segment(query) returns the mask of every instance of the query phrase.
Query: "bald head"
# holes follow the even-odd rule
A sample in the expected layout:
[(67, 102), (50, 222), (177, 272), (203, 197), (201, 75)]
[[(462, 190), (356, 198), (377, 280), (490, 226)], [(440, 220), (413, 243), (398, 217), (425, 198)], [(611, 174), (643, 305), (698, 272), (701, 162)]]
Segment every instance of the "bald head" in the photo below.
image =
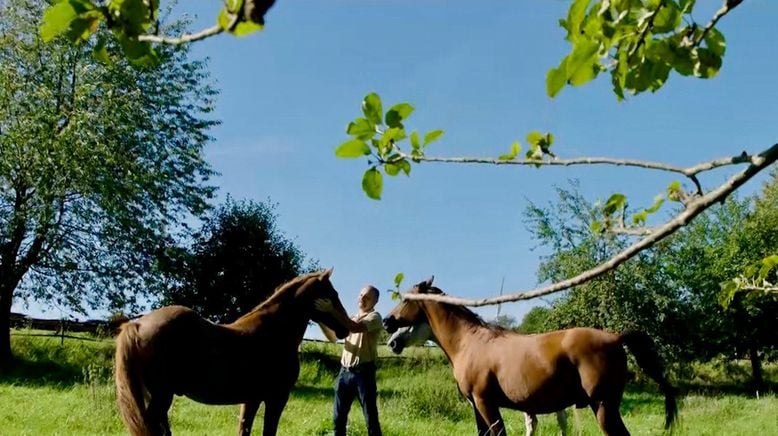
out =
[(360, 293), (358, 297), (358, 303), (359, 309), (363, 312), (367, 312), (372, 310), (378, 301), (379, 297), (379, 290), (375, 287), (371, 285), (367, 285), (361, 289)]

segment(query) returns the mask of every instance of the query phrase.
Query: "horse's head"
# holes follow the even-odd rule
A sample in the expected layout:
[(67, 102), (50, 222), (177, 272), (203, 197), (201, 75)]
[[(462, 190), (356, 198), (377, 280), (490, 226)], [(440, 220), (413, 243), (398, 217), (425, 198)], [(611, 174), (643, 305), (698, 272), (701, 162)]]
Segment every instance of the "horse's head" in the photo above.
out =
[[(422, 322), (426, 322), (426, 316), (419, 301), (415, 300), (403, 300), (394, 308), (384, 320), (384, 326), (388, 333), (394, 333), (398, 328), (413, 325)], [(440, 293), (439, 289), (432, 287), (434, 276), (428, 279), (415, 285), (408, 293), (418, 293), (422, 294), (429, 293)]]
[(417, 324), (400, 328), (388, 339), (387, 346), (396, 354), (401, 354), (405, 347), (420, 345), (425, 343), (429, 340), (434, 340), (434, 336), (428, 323), (423, 321)]
[[(306, 281), (296, 292), (296, 297), (310, 307), (311, 313), (310, 319), (315, 322), (323, 324), (335, 332), (336, 336), (341, 339), (345, 338), (349, 334), (348, 325), (348, 315), (338, 296), (337, 292), (334, 288), (330, 280), (333, 269), (331, 268)], [(314, 300), (329, 300), (334, 310), (325, 312), (315, 309)]]

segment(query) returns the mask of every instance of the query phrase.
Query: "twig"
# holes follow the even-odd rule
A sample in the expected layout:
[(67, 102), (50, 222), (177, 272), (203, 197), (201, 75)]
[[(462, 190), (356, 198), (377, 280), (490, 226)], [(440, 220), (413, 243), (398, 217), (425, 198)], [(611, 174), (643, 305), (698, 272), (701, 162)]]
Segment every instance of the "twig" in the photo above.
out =
[(720, 9), (716, 11), (710, 22), (705, 26), (699, 36), (693, 40), (691, 45), (695, 46), (699, 45), (704, 38), (711, 29), (716, 25), (718, 21), (732, 10), (743, 2), (743, 0), (725, 0), (724, 3)]
[[(174, 45), (178, 45), (205, 39), (222, 33), (225, 29), (218, 24), (194, 34), (185, 34), (178, 37), (171, 37), (156, 35), (140, 35), (138, 38), (139, 41), (144, 41)], [(241, 19), (239, 14), (230, 14), (231, 18), (226, 30), (233, 31)]]
[(684, 210), (672, 219), (656, 229), (648, 235), (614, 256), (607, 261), (572, 278), (546, 286), (527, 291), (518, 292), (496, 297), (477, 299), (467, 299), (455, 297), (425, 294), (401, 294), (403, 299), (412, 300), (429, 300), (458, 305), (471, 306), (475, 307), (530, 299), (562, 291), (582, 284), (611, 271), (643, 250), (648, 248), (676, 231), (690, 222), (697, 216), (714, 204), (722, 201), (731, 193), (765, 168), (778, 160), (778, 143), (759, 154), (751, 157), (751, 163), (747, 168), (733, 176), (714, 190), (689, 202)]
[(660, 10), (664, 7), (664, 1), (660, 1), (656, 8), (647, 19), (646, 23), (639, 36), (638, 42), (628, 54), (628, 59), (632, 59), (632, 58), (638, 50), (644, 43), (646, 37), (653, 24), (655, 18), (658, 14)]

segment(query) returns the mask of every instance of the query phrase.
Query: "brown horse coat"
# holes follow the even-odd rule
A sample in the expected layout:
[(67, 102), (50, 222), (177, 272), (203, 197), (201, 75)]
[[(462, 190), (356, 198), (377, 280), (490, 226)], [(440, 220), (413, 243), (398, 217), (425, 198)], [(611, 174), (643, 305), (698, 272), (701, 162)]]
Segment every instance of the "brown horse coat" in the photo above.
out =
[[(133, 435), (170, 435), (167, 413), (174, 395), (183, 395), (205, 404), (242, 404), (239, 434), (250, 435), (253, 420), (260, 403), (265, 402), (264, 435), (274, 435), (282, 411), (299, 373), (298, 349), (309, 321), (313, 319), (329, 326), (341, 337), (347, 336), (347, 315), (329, 279), (332, 270), (299, 277), (282, 286), (265, 302), (230, 325), (218, 325), (203, 319), (190, 309), (180, 306), (163, 307), (123, 326), (116, 343), (115, 369), (118, 403), (125, 424)], [(331, 299), (336, 315), (316, 311), (313, 306), (314, 299)]]
[[(657, 382), (665, 395), (666, 427), (671, 426), (677, 412), (673, 389), (664, 375), (664, 368), (650, 338), (641, 332), (630, 332), (619, 335), (589, 328), (576, 328), (535, 335), (522, 335), (486, 323), (471, 311), (463, 307), (422, 300), (406, 300), (393, 309), (385, 321), (386, 331), (393, 332), (399, 327), (425, 321), (430, 325), (433, 335), (453, 366), (453, 373), (460, 391), (473, 405), (479, 435), (491, 432), (502, 436), (505, 432), (499, 408), (503, 407), (520, 410), (532, 414), (552, 413), (573, 405), (580, 407), (591, 406), (605, 435), (629, 435), (620, 415), (619, 407), (628, 378), (627, 359), (623, 346), (629, 347), (642, 369)], [(431, 279), (415, 286), (410, 292), (442, 294), (440, 290), (431, 286)]]

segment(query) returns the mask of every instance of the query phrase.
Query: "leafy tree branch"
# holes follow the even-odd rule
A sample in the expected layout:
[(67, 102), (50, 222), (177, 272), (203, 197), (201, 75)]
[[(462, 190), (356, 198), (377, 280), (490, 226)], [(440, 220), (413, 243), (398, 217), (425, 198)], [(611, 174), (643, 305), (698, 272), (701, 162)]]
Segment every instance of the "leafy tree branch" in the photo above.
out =
[(753, 157), (750, 164), (747, 168), (733, 176), (720, 186), (704, 195), (689, 202), (683, 210), (673, 218), (657, 228), (651, 233), (599, 265), (581, 273), (574, 277), (549, 285), (530, 290), (516, 292), (497, 297), (477, 299), (468, 299), (446, 296), (419, 294), (402, 294), (403, 299), (415, 300), (424, 299), (452, 304), (472, 306), (482, 306), (530, 299), (562, 291), (581, 284), (600, 276), (614, 269), (647, 248), (662, 240), (690, 222), (701, 213), (714, 204), (723, 202), (727, 196), (764, 169), (778, 160), (778, 144), (776, 144)]

